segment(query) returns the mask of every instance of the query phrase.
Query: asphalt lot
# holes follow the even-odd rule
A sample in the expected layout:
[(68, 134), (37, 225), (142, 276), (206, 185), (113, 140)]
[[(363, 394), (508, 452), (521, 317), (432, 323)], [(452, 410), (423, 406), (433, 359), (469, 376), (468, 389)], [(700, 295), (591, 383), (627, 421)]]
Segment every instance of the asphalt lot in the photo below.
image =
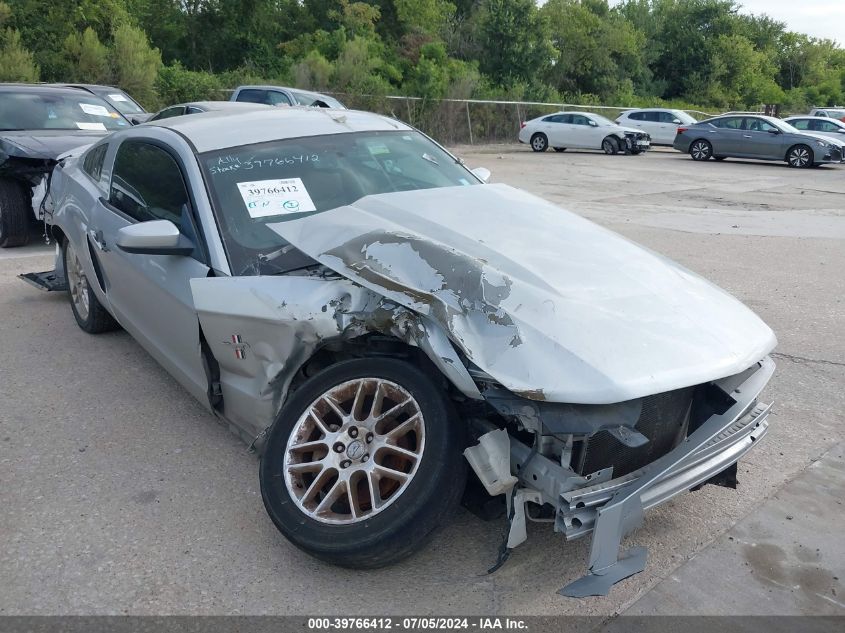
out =
[[(38, 292), (15, 278), (18, 273), (51, 268), (50, 248), (40, 245), (0, 253), (0, 348), (3, 352), (0, 398), (0, 614), (614, 614), (624, 610), (705, 551), (845, 437), (842, 412), (845, 407), (845, 165), (798, 171), (781, 164), (733, 161), (700, 163), (663, 149), (640, 156), (606, 156), (595, 153), (534, 154), (523, 145), (456, 149), (469, 165), (489, 167), (495, 181), (522, 187), (594, 220), (676, 260), (727, 289), (759, 313), (778, 333), (777, 371), (764, 396), (777, 401), (767, 438), (740, 463), (740, 487), (735, 491), (709, 486), (648, 512), (644, 526), (626, 544), (646, 545), (650, 552), (647, 570), (618, 584), (606, 598), (565, 599), (554, 592), (584, 572), (589, 540), (567, 543), (546, 525), (529, 524), (529, 539), (496, 574), (484, 574), (495, 559), (503, 525), (483, 522), (463, 510), (424, 552), (394, 567), (373, 572), (338, 569), (311, 559), (281, 538), (265, 514), (258, 489), (256, 456), (201, 408), (123, 331), (92, 337), (77, 329), (65, 296)], [(726, 578), (755, 562), (745, 548), (721, 565)], [(831, 534), (840, 533), (845, 512), (840, 504), (830, 525)], [(795, 521), (815, 512), (810, 504), (794, 507)], [(728, 607), (734, 613), (759, 612), (737, 600)]]

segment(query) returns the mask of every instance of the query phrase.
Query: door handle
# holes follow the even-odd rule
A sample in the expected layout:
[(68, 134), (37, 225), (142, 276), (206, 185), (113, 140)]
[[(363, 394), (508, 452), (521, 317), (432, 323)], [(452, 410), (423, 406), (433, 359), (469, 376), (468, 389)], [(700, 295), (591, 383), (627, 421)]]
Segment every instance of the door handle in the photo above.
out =
[(109, 252), (107, 245), (103, 237), (103, 234), (101, 230), (90, 229), (88, 232), (89, 237), (93, 243), (97, 246), (98, 249), (104, 252)]
[(746, 138), (752, 138), (752, 135), (748, 134), (743, 134), (743, 137)]

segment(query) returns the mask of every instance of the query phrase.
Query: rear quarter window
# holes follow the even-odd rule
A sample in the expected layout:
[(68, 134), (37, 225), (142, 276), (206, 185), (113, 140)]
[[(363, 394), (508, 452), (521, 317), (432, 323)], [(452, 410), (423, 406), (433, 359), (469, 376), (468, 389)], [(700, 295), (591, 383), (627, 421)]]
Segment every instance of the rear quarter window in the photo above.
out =
[(102, 174), (102, 170), (108, 146), (107, 144), (101, 144), (89, 150), (84, 156), (82, 168), (90, 177), (96, 181), (100, 181)]

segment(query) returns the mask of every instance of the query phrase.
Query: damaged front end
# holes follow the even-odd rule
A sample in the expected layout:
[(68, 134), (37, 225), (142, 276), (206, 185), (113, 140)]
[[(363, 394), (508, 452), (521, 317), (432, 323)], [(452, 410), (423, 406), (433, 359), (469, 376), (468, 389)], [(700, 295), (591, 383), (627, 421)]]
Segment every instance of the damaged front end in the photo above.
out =
[[(576, 597), (606, 594), (613, 584), (645, 568), (646, 548), (633, 548), (619, 555), (621, 538), (641, 524), (644, 511), (730, 471), (736, 463), (767, 431), (770, 406), (756, 400), (774, 371), (774, 363), (767, 357), (738, 375), (696, 386), (612, 405), (574, 405), (532, 402), (493, 388), (482, 391), (488, 402), (509, 422), (512, 434), (481, 419), (474, 423), (479, 442), (464, 452), (489, 494), (505, 494), (511, 519), (507, 548), (514, 548), (526, 539), (526, 520), (551, 512), (555, 530), (570, 540), (594, 532), (588, 574), (560, 590), (561, 595)], [(536, 438), (533, 449), (522, 439), (527, 431)]]

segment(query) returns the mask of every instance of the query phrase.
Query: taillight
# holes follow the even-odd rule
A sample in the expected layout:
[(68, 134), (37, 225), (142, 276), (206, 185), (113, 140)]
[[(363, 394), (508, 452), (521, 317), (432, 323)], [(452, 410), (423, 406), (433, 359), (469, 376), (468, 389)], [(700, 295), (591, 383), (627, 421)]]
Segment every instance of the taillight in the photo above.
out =
[(526, 122), (524, 121), (522, 121), (520, 125), (520, 127), (521, 129), (525, 127), (526, 126)]
[(681, 134), (688, 130), (687, 129), (687, 128), (682, 127), (678, 127), (677, 130), (677, 134)]

